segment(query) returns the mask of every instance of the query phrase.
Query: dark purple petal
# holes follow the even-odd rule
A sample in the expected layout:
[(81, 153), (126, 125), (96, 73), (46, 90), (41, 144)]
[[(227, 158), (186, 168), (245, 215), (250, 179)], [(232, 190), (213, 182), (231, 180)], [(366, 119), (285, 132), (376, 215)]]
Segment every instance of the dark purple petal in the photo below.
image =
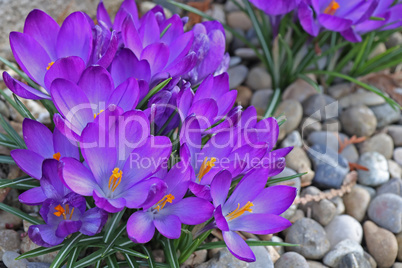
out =
[(142, 42), (140, 38), (139, 34), (135, 25), (132, 17), (128, 16), (124, 21), (122, 27), (122, 37), (124, 45), (128, 48), (134, 53), (137, 58), (140, 58), (143, 48)]
[(40, 44), (30, 36), (26, 34), (17, 32), (10, 32), (10, 45), (14, 56), (17, 62), (23, 71), (31, 78), (40, 85), (44, 85), (44, 77), (47, 70), (48, 64), (52, 62), (51, 58)]
[(194, 225), (200, 224), (206, 221), (211, 218), (214, 210), (214, 206), (208, 201), (204, 199), (196, 197), (188, 197), (183, 199), (179, 202), (173, 205), (164, 207), (164, 210), (168, 210), (165, 212), (171, 214), (178, 216), (181, 222), (185, 224)]
[(61, 133), (59, 129), (55, 128), (54, 130), (53, 137), (54, 152), (56, 153), (60, 153), (61, 157), (71, 157), (77, 159), (78, 161), (80, 157), (78, 145), (76, 141), (69, 140), (66, 136)]
[(347, 29), (352, 26), (353, 22), (352, 20), (342, 18), (334, 16), (327, 14), (321, 14), (318, 16), (318, 20), (321, 25), (329, 30), (339, 32), (343, 31)]
[(112, 28), (112, 23), (109, 15), (104, 5), (102, 0), (100, 0), (100, 1), (97, 7), (97, 12), (96, 17), (98, 22), (101, 22), (105, 24), (109, 29)]
[(162, 215), (158, 217), (155, 217), (154, 222), (153, 222), (156, 228), (162, 235), (170, 239), (177, 239), (180, 237), (181, 233), (181, 223), (180, 218), (174, 215)]
[(67, 138), (73, 141), (79, 141), (81, 140), (80, 133), (81, 135), (81, 130), (74, 126), (70, 122), (65, 119), (59, 114), (54, 114), (53, 119), (56, 128)]
[(222, 213), (222, 208), (220, 204), (215, 210), (214, 213), (215, 222), (218, 228), (222, 231), (229, 231), (229, 226), (226, 219)]
[(308, 33), (313, 36), (317, 36), (319, 32), (319, 27), (317, 24), (316, 19), (315, 21), (313, 10), (303, 1), (301, 1), (301, 2), (298, 9), (298, 14), (299, 20), (304, 30)]
[(24, 140), (28, 149), (40, 155), (45, 158), (52, 158), (54, 153), (53, 140), (53, 135), (51, 131), (45, 126), (39, 122), (31, 119), (25, 118), (23, 122), (23, 132)]
[(56, 226), (47, 225), (43, 224), (44, 225), (33, 225), (29, 226), (28, 233), (30, 239), (36, 244), (40, 246), (47, 247), (51, 247), (59, 244), (63, 242), (65, 238), (61, 238), (57, 236), (56, 235)]
[(63, 158), (63, 162), (61, 163), (62, 167), (61, 171), (64, 182), (68, 188), (77, 193), (81, 195), (87, 196), (91, 196), (93, 194), (93, 190), (99, 188), (94, 177), (90, 170), (89, 170), (81, 163), (77, 160), (72, 158)]
[(54, 62), (54, 63), (46, 73), (44, 80), (46, 89), (50, 90), (51, 84), (55, 79), (59, 78), (63, 78), (72, 82), (77, 83), (81, 75), (85, 68), (85, 62), (80, 58), (76, 56), (69, 56), (71, 57), (61, 58)]
[(41, 169), (44, 158), (40, 155), (36, 153), (29, 150), (21, 149), (16, 149), (10, 152), (11, 155), (18, 167), (27, 174), (32, 177), (39, 180), (42, 176), (42, 171)]
[(188, 72), (192, 69), (193, 69), (196, 64), (197, 58), (196, 59), (196, 54), (194, 52), (190, 52), (189, 54), (179, 60), (172, 63), (163, 71), (167, 73), (172, 77), (176, 77)]
[(231, 230), (242, 231), (262, 235), (276, 233), (281, 231), (291, 226), (290, 221), (277, 215), (269, 214), (254, 214), (254, 212), (246, 215), (242, 215), (236, 218), (229, 222), (229, 226)]
[(216, 175), (215, 176), (212, 181), (211, 186), (211, 195), (213, 202), (214, 206), (216, 207), (225, 203), (231, 184), (232, 180), (232, 175), (227, 171), (223, 170)]
[[(116, 14), (114, 25), (115, 30), (119, 29), (120, 25), (118, 25), (122, 22), (119, 23), (119, 16), (120, 11), (124, 11), (124, 13), (129, 15), (133, 18), (135, 25), (138, 25), (138, 12), (135, 0), (124, 0), (120, 7), (118, 14)], [(124, 17), (120, 20), (123, 21)]]
[(134, 109), (137, 105), (139, 101), (140, 90), (139, 87), (138, 82), (135, 78), (131, 77), (124, 82), (119, 85), (112, 93), (107, 102), (107, 105), (113, 104), (120, 107), (121, 108), (125, 111), (128, 111)]
[(161, 72), (166, 65), (169, 57), (169, 50), (168, 46), (162, 43), (155, 43), (157, 44), (152, 44), (146, 47), (142, 52), (141, 56), (141, 60), (147, 60), (150, 65), (151, 71), (151, 76), (155, 75), (157, 73)]
[(113, 60), (118, 48), (119, 43), (118, 36), (118, 35), (114, 30), (111, 34), (111, 38), (105, 52), (104, 51), (103, 55), (99, 55), (100, 57), (100, 59), (95, 63), (107, 69)]
[(255, 256), (251, 249), (247, 244), (237, 233), (230, 231), (226, 232), (222, 232), (223, 237), (226, 244), (230, 252), (237, 258), (243, 261), (250, 262), (254, 262), (255, 260)]
[[(169, 46), (170, 50), (169, 58), (168, 62), (168, 66), (172, 66), (176, 64), (181, 61), (182, 58), (186, 56), (188, 53), (190, 49), (193, 42), (194, 36), (193, 31), (188, 32), (180, 35), (176, 35), (174, 39), (172, 41)], [(169, 28), (169, 29), (163, 37), (162, 40), (166, 35), (172, 27)], [(181, 27), (181, 32), (183, 28), (184, 27)]]
[(211, 195), (210, 192), (210, 186), (208, 185), (199, 184), (195, 182), (191, 181), (189, 187), (190, 191), (195, 195), (200, 198), (207, 199), (205, 200), (212, 201)]
[(347, 30), (341, 32), (341, 35), (347, 40), (354, 43), (361, 42), (362, 40), (361, 36), (352, 28), (345, 29)]
[(254, 206), (253, 209), (253, 213), (274, 214), (279, 215), (286, 211), (293, 203), (297, 193), (297, 188), (293, 187), (281, 185), (271, 186), (265, 189), (255, 198), (253, 202)]
[(80, 221), (65, 220), (61, 222), (60, 223), (56, 230), (56, 236), (63, 238), (67, 237), (67, 236), (76, 232), (79, 231), (82, 225), (82, 222)]
[(112, 199), (104, 197), (96, 190), (94, 190), (93, 195), (96, 207), (98, 207), (110, 213), (116, 213), (120, 211), (125, 207), (126, 203), (124, 198), (116, 198)]
[(127, 229), (128, 237), (135, 243), (146, 243), (150, 241), (154, 235), (155, 231), (155, 227), (153, 221), (152, 215), (143, 211), (138, 211), (133, 214), (129, 217), (127, 224)]
[[(105, 107), (108, 99), (114, 88), (113, 81), (108, 71), (104, 68), (100, 66), (90, 66), (83, 72), (81, 77), (78, 83), (78, 85), (86, 95), (88, 99), (91, 104), (95, 104), (95, 106), (101, 106)], [(92, 108), (95, 110), (100, 111), (100, 108)]]
[(147, 12), (141, 19), (142, 22), (140, 27), (138, 31), (143, 44), (143, 47), (146, 47), (151, 44), (158, 42), (160, 38), (160, 33), (157, 21), (156, 22), (155, 14), (151, 12)]
[(128, 189), (122, 192), (118, 197), (124, 198), (126, 201), (126, 206), (129, 208), (139, 208), (144, 206), (149, 207), (156, 203), (162, 198), (165, 193), (167, 187), (165, 183), (161, 180), (157, 178), (152, 178), (147, 180), (140, 182)]
[(41, 188), (43, 192), (48, 198), (60, 201), (70, 192), (64, 185), (63, 182), (59, 176), (58, 169), (59, 162), (54, 159), (47, 159), (43, 162), (42, 169), (42, 177), (40, 182), (41, 184)]
[(67, 17), (64, 21), (60, 29), (57, 40), (57, 54), (59, 58), (64, 57), (73, 56), (77, 56), (82, 58), (86, 62), (88, 62), (92, 49), (92, 31), (91, 26), (88, 21), (85, 15), (81, 12), (74, 12)]
[(250, 0), (251, 4), (252, 3), (258, 8), (262, 10), (266, 13), (270, 15), (281, 15), (286, 14), (290, 12), (296, 8), (301, 1), (302, 0), (287, 0), (283, 1), (271, 0)]
[(9, 89), (14, 93), (19, 96), (26, 99), (40, 100), (41, 99), (51, 99), (50, 96), (19, 81), (11, 77), (7, 72), (3, 72), (3, 78), (4, 82)]
[(44, 193), (41, 187), (37, 187), (30, 189), (19, 195), (19, 202), (26, 204), (31, 206), (38, 205), (42, 204), (47, 198), (47, 197)]
[(82, 227), (79, 231), (85, 235), (93, 236), (94, 235), (99, 233), (102, 229), (106, 222), (108, 218), (108, 213), (105, 211), (99, 208), (95, 207), (90, 209), (84, 213), (82, 218), (81, 219), (82, 223)]

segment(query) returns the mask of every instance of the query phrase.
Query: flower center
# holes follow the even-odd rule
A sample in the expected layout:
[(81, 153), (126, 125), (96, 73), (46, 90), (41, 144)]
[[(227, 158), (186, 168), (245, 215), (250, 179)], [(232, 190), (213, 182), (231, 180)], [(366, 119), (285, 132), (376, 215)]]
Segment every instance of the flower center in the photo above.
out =
[(200, 181), (211, 169), (211, 168), (215, 166), (216, 158), (212, 156), (210, 161), (206, 161), (208, 160), (208, 156), (207, 158), (206, 156), (201, 166), (198, 174), (197, 177), (199, 180)]
[(116, 167), (112, 172), (112, 175), (110, 177), (108, 186), (111, 191), (114, 192), (119, 184), (121, 183), (122, 176), (123, 172)]
[(169, 203), (173, 203), (171, 202), (176, 198), (171, 194), (167, 194), (169, 195), (165, 195), (155, 206), (156, 206), (155, 208), (158, 212), (162, 209), (163, 209), (165, 205), (169, 202)]
[(73, 207), (70, 214), (70, 211), (69, 206), (67, 203), (65, 206), (65, 210), (59, 203), (59, 205), (55, 207), (56, 212), (52, 213), (58, 217), (63, 216), (63, 219), (66, 220), (67, 220), (67, 216), (69, 215), (69, 220), (71, 220), (75, 208)]
[(240, 204), (239, 202), (237, 208), (226, 216), (227, 218), (228, 216), (228, 220), (232, 220), (240, 216), (246, 212), (246, 211), (251, 212), (253, 212), (252, 211), (251, 207), (255, 205), (252, 202), (248, 201), (244, 206), (240, 208)]
[(96, 118), (100, 113), (104, 112), (104, 110), (100, 110), (100, 112), (98, 113), (94, 113), (94, 119), (96, 119)]
[(54, 63), (53, 61), (47, 64), (49, 65), (45, 68), (48, 70), (51, 68)]
[(60, 152), (56, 152), (58, 153), (53, 154), (53, 158), (59, 161), (61, 156)]
[(324, 11), (324, 13), (330, 15), (334, 15), (338, 8), (339, 10), (340, 6), (339, 3), (334, 0), (332, 0), (329, 5), (328, 5)]

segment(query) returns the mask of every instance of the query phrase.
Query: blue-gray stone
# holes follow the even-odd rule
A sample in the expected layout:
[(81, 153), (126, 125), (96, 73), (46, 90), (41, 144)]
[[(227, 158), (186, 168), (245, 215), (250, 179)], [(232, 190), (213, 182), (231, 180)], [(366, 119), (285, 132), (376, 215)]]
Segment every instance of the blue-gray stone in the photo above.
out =
[(377, 128), (380, 128), (391, 124), (392, 123), (397, 122), (400, 118), (400, 109), (394, 109), (387, 103), (384, 104), (375, 106), (371, 106), (370, 108), (373, 112), (377, 120)]
[(360, 165), (368, 168), (368, 171), (363, 170), (359, 169), (358, 172), (358, 182), (361, 184), (371, 186), (377, 186), (382, 184), (388, 181), (390, 177), (388, 167), (388, 162), (384, 156), (377, 152), (366, 152), (360, 156), (358, 163)]
[(314, 94), (309, 97), (305, 100), (304, 100), (302, 104), (305, 117), (306, 116), (311, 117), (315, 119), (320, 121), (324, 121), (331, 118), (337, 118), (339, 114), (339, 107), (336, 102), (336, 100), (329, 96), (324, 94)]
[(317, 144), (308, 148), (307, 152), (314, 165), (315, 176), (312, 182), (320, 188), (324, 189), (333, 188), (340, 188), (346, 175), (349, 171), (349, 167), (348, 162), (344, 157), (340, 155), (335, 151), (323, 145)]
[(368, 211), (368, 215), (370, 219), (380, 226), (394, 233), (398, 233), (402, 231), (402, 197), (395, 194), (390, 193), (386, 193), (377, 196), (370, 204)]
[(377, 190), (377, 195), (385, 194), (388, 193), (392, 193), (398, 195), (402, 197), (402, 180), (397, 178), (393, 178), (379, 187)]

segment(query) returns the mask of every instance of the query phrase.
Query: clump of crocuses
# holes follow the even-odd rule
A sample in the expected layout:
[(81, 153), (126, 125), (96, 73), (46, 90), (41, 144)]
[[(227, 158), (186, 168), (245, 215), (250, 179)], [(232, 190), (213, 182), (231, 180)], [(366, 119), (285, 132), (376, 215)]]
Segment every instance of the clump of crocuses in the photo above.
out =
[[(36, 244), (46, 247), (56, 246), (76, 232), (88, 236), (101, 235), (114, 226), (115, 215), (119, 215), (128, 232), (117, 232), (121, 239), (128, 236), (130, 245), (145, 243), (165, 237), (169, 239), (180, 239), (184, 229), (188, 232), (196, 225), (200, 235), (214, 228), (219, 228), (230, 251), (242, 261), (255, 261), (254, 254), (236, 231), (265, 234), (278, 232), (290, 226), (290, 222), (280, 216), (293, 202), (297, 190), (289, 186), (266, 187), (269, 178), (280, 173), (285, 166), (284, 159), (292, 148), (273, 150), (279, 134), (278, 122), (272, 117), (258, 121), (255, 107), (244, 110), (241, 106), (234, 106), (238, 91), (229, 89), (228, 57), (225, 53), (225, 33), (221, 24), (215, 21), (198, 24), (191, 30), (185, 31), (186, 19), (173, 14), (169, 19), (158, 5), (140, 17), (134, 0), (124, 0), (113, 22), (101, 1), (98, 7), (97, 24), (82, 12), (72, 13), (60, 27), (49, 15), (39, 10), (32, 11), (27, 18), (23, 33), (10, 33), (11, 48), (20, 67), (37, 86), (28, 85), (3, 72), (4, 81), (12, 92), (23, 98), (50, 101), (55, 112), (51, 126), (46, 126), (32, 119), (24, 119), (23, 134), (26, 147), (13, 150), (11, 154), (16, 164), (31, 177), (39, 181), (40, 186), (28, 190), (20, 195), (20, 202), (30, 205), (41, 205), (40, 214), (45, 223), (30, 226), (28, 235)], [(300, 2), (294, 0), (291, 5), (281, 8), (286, 12)], [(283, 13), (279, 7), (272, 14)]]

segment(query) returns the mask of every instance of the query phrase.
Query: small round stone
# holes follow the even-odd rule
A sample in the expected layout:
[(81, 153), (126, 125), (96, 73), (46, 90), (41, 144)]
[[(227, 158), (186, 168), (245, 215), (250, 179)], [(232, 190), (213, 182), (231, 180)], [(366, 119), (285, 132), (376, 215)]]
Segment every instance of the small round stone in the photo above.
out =
[(402, 177), (402, 169), (400, 165), (393, 160), (389, 159), (388, 160), (388, 166), (390, 175), (392, 178), (396, 178), (401, 179)]
[(398, 233), (402, 231), (402, 197), (395, 194), (389, 193), (379, 195), (373, 199), (368, 209), (368, 215), (370, 219), (380, 226), (394, 233)]
[(19, 250), (20, 246), (20, 236), (16, 231), (7, 229), (5, 230), (0, 230), (0, 258), (3, 254), (3, 252), (8, 251), (15, 251)]
[(267, 88), (271, 88), (272, 84), (271, 79), (271, 77), (265, 68), (257, 66), (257, 67), (252, 68), (249, 73), (246, 81), (246, 85), (252, 89), (255, 90)]
[(244, 82), (247, 76), (248, 72), (248, 68), (244, 65), (238, 65), (234, 67), (229, 69), (228, 71), (229, 79), (229, 85), (231, 89), (238, 87), (238, 86)]
[(359, 149), (360, 150), (360, 154), (362, 154), (366, 152), (377, 152), (383, 155), (385, 158), (390, 159), (392, 156), (394, 149), (394, 144), (392, 138), (388, 135), (384, 133), (380, 133), (373, 136), (367, 140), (360, 144)]
[(236, 103), (245, 107), (249, 106), (253, 94), (252, 91), (247, 87), (243, 86), (239, 86), (237, 87), (238, 95), (237, 93)]
[(244, 30), (247, 30), (251, 28), (252, 27), (252, 23), (250, 19), (244, 12), (240, 11), (236, 11), (229, 13), (227, 16), (227, 21), (228, 25), (232, 28), (236, 28)]
[(17, 253), (12, 251), (7, 251), (3, 253), (2, 260), (4, 264), (7, 268), (26, 268), (28, 264), (28, 260), (24, 259), (19, 260), (15, 260), (16, 258), (20, 256), (21, 255)]
[(343, 129), (342, 128), (340, 121), (338, 119), (332, 118), (333, 119), (329, 119), (325, 120), (322, 124), (322, 127), (324, 131), (333, 132), (339, 132)]
[(393, 153), (393, 159), (400, 165), (402, 165), (402, 147), (399, 147), (395, 149)]
[(302, 139), (299, 132), (296, 130), (291, 132), (290, 132), (284, 140), (282, 141), (281, 146), (282, 148), (289, 147), (302, 147), (303, 143)]
[(402, 126), (400, 125), (391, 125), (387, 127), (387, 132), (392, 138), (395, 146), (402, 146)]
[(310, 96), (302, 102), (303, 107), (304, 115), (315, 119), (321, 121), (331, 118), (336, 118), (338, 115), (338, 106), (335, 100), (331, 97), (327, 95), (323, 94), (315, 94)]
[(286, 132), (284, 133), (289, 133), (294, 130), (298, 127), (301, 121), (303, 113), (303, 109), (301, 105), (298, 101), (291, 99), (290, 100), (286, 100), (281, 102), (277, 108), (274, 116), (278, 116), (282, 115), (286, 117), (286, 122), (280, 127)]
[(338, 83), (328, 88), (328, 94), (335, 99), (341, 99), (342, 97), (350, 95), (353, 89), (353, 88), (352, 84), (348, 83)]
[(362, 105), (354, 106), (347, 109), (341, 114), (340, 118), (341, 124), (342, 122), (342, 127), (345, 132), (350, 135), (355, 135), (359, 137), (366, 136), (371, 136), (376, 129), (377, 125), (377, 119), (373, 112), (366, 106)]
[(346, 255), (350, 253), (356, 253), (362, 255), (363, 255), (363, 249), (360, 244), (353, 240), (347, 239), (340, 242), (333, 247), (325, 256), (323, 260), (324, 264), (331, 267), (337, 267), (341, 261), (342, 258)]
[(301, 255), (295, 252), (287, 252), (280, 257), (275, 264), (274, 268), (309, 268), (309, 266), (305, 258)]
[(327, 235), (328, 240), (330, 241), (331, 247), (333, 247), (341, 241), (346, 239), (350, 239), (359, 243), (362, 241), (363, 233), (362, 227), (358, 221), (352, 217), (348, 215), (339, 215), (334, 218), (325, 228)]
[(385, 99), (380, 96), (379, 95), (372, 92), (362, 91), (364, 92), (359, 92), (342, 97), (339, 101), (339, 105), (343, 108), (347, 108), (351, 106), (355, 106), (362, 105), (370, 106), (383, 104), (385, 103)]
[(375, 106), (371, 106), (370, 108), (373, 112), (374, 113), (377, 120), (377, 127), (380, 128), (388, 125), (398, 121), (400, 118), (400, 110), (398, 109), (394, 109), (387, 103), (384, 104)]
[(310, 117), (307, 117), (303, 118), (299, 126), (300, 132), (304, 140), (305, 139), (311, 134), (311, 133), (322, 130), (322, 124), (317, 120)]
[(377, 152), (367, 152), (362, 154), (359, 159), (358, 164), (365, 167), (369, 169), (368, 171), (363, 170), (359, 169), (358, 172), (358, 182), (364, 185), (373, 186), (377, 186), (382, 184), (388, 181), (389, 179), (388, 162), (384, 156)]
[(328, 251), (330, 247), (330, 244), (326, 236), (326, 233), (323, 227), (315, 221), (311, 219), (306, 218), (302, 218), (294, 223), (289, 229), (286, 235), (285, 241), (288, 243), (299, 244), (299, 247), (288, 247), (287, 250), (290, 251), (294, 251), (302, 255), (306, 258), (314, 260), (318, 260), (322, 258)]
[(315, 88), (308, 83), (302, 79), (297, 79), (297, 80), (287, 87), (283, 93), (282, 98), (283, 100), (290, 99), (295, 99), (299, 101), (299, 102), (303, 102), (304, 100), (310, 96), (318, 93)]
[(386, 193), (390, 193), (398, 195), (402, 197), (402, 180), (397, 178), (393, 178), (379, 187), (378, 189), (377, 187), (377, 195), (386, 194)]
[(342, 258), (337, 268), (370, 268), (372, 267), (370, 263), (367, 259), (365, 259), (364, 255), (354, 252), (350, 253), (349, 253), (342, 257)]
[(368, 191), (360, 187), (353, 187), (350, 193), (348, 193), (343, 196), (343, 200), (345, 205), (346, 213), (354, 218), (359, 221), (359, 222), (363, 220), (365, 215), (371, 199)]
[(265, 111), (268, 107), (269, 102), (272, 94), (273, 94), (273, 90), (269, 89), (261, 89), (263, 90), (259, 90), (253, 94), (251, 101), (251, 105), (257, 108), (262, 109)]
[(376, 261), (379, 267), (390, 267), (394, 263), (397, 256), (398, 250), (398, 246), (397, 241), (394, 235), (389, 231), (385, 229), (379, 227), (369, 220), (364, 223), (364, 229), (365, 239), (369, 253), (371, 254)]

